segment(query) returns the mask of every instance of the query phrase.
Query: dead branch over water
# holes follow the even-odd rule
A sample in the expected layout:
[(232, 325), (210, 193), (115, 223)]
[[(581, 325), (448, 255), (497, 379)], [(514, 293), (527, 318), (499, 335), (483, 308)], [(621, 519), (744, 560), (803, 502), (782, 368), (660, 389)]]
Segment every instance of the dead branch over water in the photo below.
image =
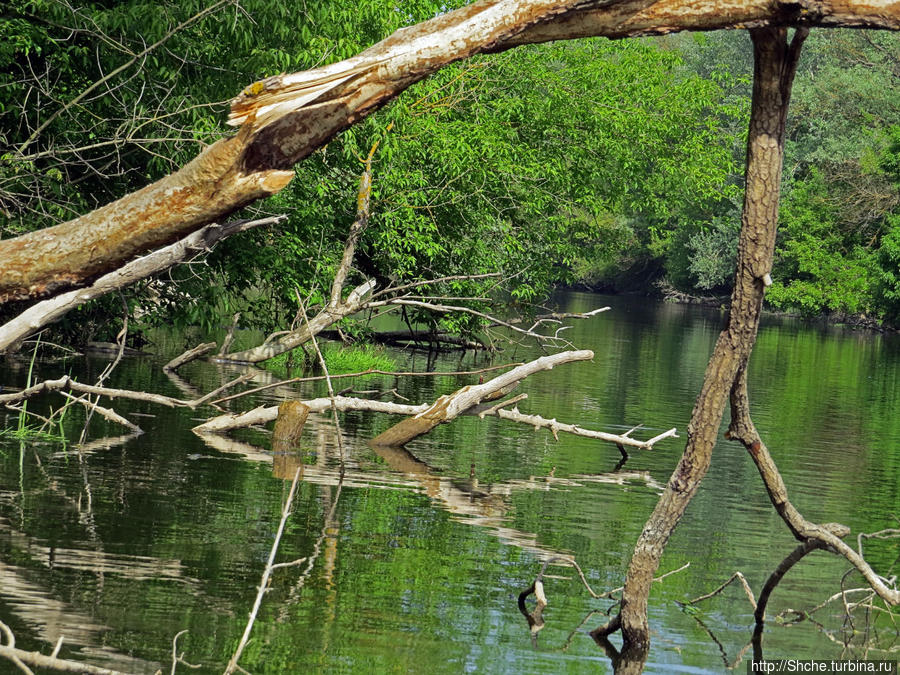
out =
[[(640, 449), (650, 449), (661, 440), (676, 436), (676, 429), (671, 429), (645, 441), (632, 438), (633, 429), (623, 434), (612, 434), (583, 428), (579, 426), (546, 419), (538, 415), (525, 415), (516, 408), (510, 410), (502, 408), (502, 404), (479, 408), (481, 402), (507, 394), (524, 379), (533, 374), (572, 361), (593, 359), (593, 351), (583, 350), (545, 356), (517, 366), (505, 373), (481, 384), (467, 386), (440, 398), (432, 404), (413, 405), (341, 396), (326, 397), (302, 401), (310, 412), (321, 412), (332, 407), (341, 411), (367, 411), (409, 416), (409, 418), (390, 428), (371, 441), (373, 446), (402, 446), (439, 425), (466, 413), (497, 417), (531, 426), (537, 429), (548, 428), (558, 441), (558, 433), (562, 432)], [(278, 406), (257, 407), (249, 412), (220, 415), (194, 427), (194, 432), (199, 434), (220, 433), (239, 428), (272, 422), (278, 417)]]

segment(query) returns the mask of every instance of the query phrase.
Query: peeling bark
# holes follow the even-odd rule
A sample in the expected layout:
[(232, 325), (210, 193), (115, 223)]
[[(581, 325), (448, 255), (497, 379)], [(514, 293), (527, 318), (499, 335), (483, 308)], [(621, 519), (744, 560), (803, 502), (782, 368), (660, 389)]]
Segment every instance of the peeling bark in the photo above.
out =
[(166, 270), (203, 251), (209, 250), (219, 241), (236, 233), (260, 226), (279, 222), (285, 216), (278, 216), (250, 221), (235, 221), (221, 225), (213, 223), (190, 234), (172, 244), (129, 262), (117, 269), (95, 280), (90, 286), (66, 292), (34, 304), (14, 318), (0, 327), (0, 351), (15, 352), (18, 345), (29, 336), (60, 318), (72, 309), (86, 302)]
[(0, 241), (0, 304), (12, 300), (44, 297), (77, 286), (118, 267), (132, 258), (149, 250), (168, 244), (201, 227), (217, 220), (247, 204), (278, 192), (291, 180), (294, 171), (264, 170), (247, 173), (241, 169), (240, 160), (250, 134), (249, 129), (211, 145), (181, 170), (119, 200), (66, 223)]

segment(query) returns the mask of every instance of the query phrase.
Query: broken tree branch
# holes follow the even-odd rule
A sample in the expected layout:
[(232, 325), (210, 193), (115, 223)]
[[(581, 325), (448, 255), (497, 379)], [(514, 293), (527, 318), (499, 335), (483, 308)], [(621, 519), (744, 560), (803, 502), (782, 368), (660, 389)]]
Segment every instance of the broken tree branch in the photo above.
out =
[(715, 589), (708, 593), (688, 601), (682, 604), (688, 605), (692, 605), (719, 595), (722, 591), (736, 580), (739, 581), (754, 610), (757, 608), (757, 601), (745, 577), (740, 571), (735, 571), (730, 578)]
[(250, 349), (228, 354), (218, 359), (223, 361), (249, 363), (258, 363), (291, 350), (307, 342), (315, 335), (347, 316), (356, 313), (365, 307), (364, 299), (375, 287), (377, 282), (373, 280), (368, 280), (352, 290), (344, 301), (336, 306), (327, 306), (313, 318), (306, 322), (297, 330), (284, 334), (276, 340), (271, 341)]
[(105, 418), (113, 422), (122, 425), (139, 435), (144, 431), (137, 425), (110, 409), (101, 406), (87, 399), (73, 396), (65, 392), (59, 392), (65, 397), (70, 400), (81, 404), (90, 410), (96, 412)]
[(346, 279), (350, 271), (359, 238), (368, 225), (372, 182), (371, 162), (379, 144), (377, 140), (372, 146), (368, 156), (364, 161), (364, 170), (361, 176), (357, 196), (357, 215), (349, 230), (340, 263), (335, 273), (330, 294), (330, 300), (312, 321), (305, 320), (301, 327), (283, 334), (276, 340), (266, 339), (263, 344), (253, 348), (222, 356), (222, 360), (257, 363), (291, 350), (313, 339), (320, 332), (347, 316), (362, 310), (364, 306), (363, 299), (375, 288), (376, 282), (372, 280), (367, 281), (350, 292), (346, 300), (341, 299)]
[(849, 533), (844, 525), (831, 523), (820, 525), (808, 521), (790, 502), (785, 484), (773, 459), (758, 433), (751, 419), (747, 392), (746, 369), (742, 368), (731, 392), (731, 407), (732, 419), (726, 438), (738, 441), (744, 445), (757, 467), (773, 506), (792, 533), (800, 541), (814, 540), (818, 542), (818, 546), (842, 556), (858, 570), (877, 594), (887, 603), (893, 605), (900, 603), (900, 591), (875, 572), (864, 558), (855, 550), (843, 541), (842, 537)]
[(523, 414), (515, 408), (511, 410), (499, 409), (493, 412), (487, 411), (483, 414), (494, 414), (501, 418), (533, 426), (535, 429), (546, 428), (550, 430), (556, 440), (560, 431), (588, 438), (592, 438), (614, 443), (618, 445), (625, 445), (641, 449), (651, 450), (656, 443), (666, 438), (673, 437), (678, 438), (676, 428), (670, 429), (646, 441), (633, 439), (626, 435), (619, 435), (586, 429), (576, 425), (561, 423), (554, 419), (548, 420), (540, 416)]
[[(448, 422), (462, 414), (476, 414), (482, 418), (489, 415), (538, 428), (549, 428), (558, 441), (558, 433), (562, 432), (640, 449), (650, 449), (661, 440), (677, 436), (674, 428), (645, 441), (631, 438), (632, 430), (621, 435), (610, 434), (519, 412), (517, 408), (509, 411), (503, 407), (524, 399), (525, 394), (486, 408), (477, 407), (498, 392), (507, 392), (529, 375), (574, 360), (590, 359), (593, 353), (586, 350), (546, 356), (525, 364), (514, 364), (515, 368), (485, 383), (466, 386), (449, 395), (442, 396), (433, 404), (407, 405), (372, 399), (363, 399), (343, 396), (325, 397), (303, 401), (311, 412), (322, 412), (334, 405), (337, 411), (357, 410), (411, 416), (384, 432), (370, 443), (375, 446), (400, 446), (429, 431), (442, 422)], [(225, 414), (211, 419), (193, 428), (196, 434), (221, 433), (234, 429), (269, 423), (278, 417), (279, 406), (257, 407), (247, 412)], [(472, 374), (509, 366), (509, 365), (456, 374)], [(404, 375), (408, 373), (385, 373), (395, 375)], [(320, 378), (296, 378), (304, 380)]]
[[(277, 405), (268, 407), (259, 407), (243, 413), (235, 413), (223, 415), (213, 418), (193, 428), (194, 432), (199, 434), (208, 433), (220, 433), (234, 429), (273, 422), (277, 417), (278, 411)], [(383, 401), (335, 396), (333, 400), (339, 411), (347, 411), (351, 410), (381, 412), (390, 414), (413, 415), (424, 410), (428, 407), (424, 404), (416, 406), (392, 403)], [(332, 399), (328, 397), (322, 397), (303, 401), (309, 408), (311, 412), (319, 413), (331, 408)]]
[(557, 365), (573, 361), (593, 359), (594, 353), (589, 350), (563, 352), (539, 358), (498, 376), (483, 384), (466, 386), (451, 394), (439, 397), (434, 403), (425, 410), (393, 426), (371, 441), (372, 445), (402, 446), (421, 435), (427, 433), (440, 424), (451, 420), (479, 403), (491, 394), (513, 385), (533, 373), (551, 369)]
[(179, 407), (185, 407), (193, 409), (205, 403), (225, 390), (246, 381), (252, 377), (251, 375), (242, 375), (200, 398), (193, 400), (183, 400), (158, 394), (83, 384), (76, 381), (67, 375), (55, 380), (47, 380), (22, 390), (8, 394), (0, 394), (0, 404), (6, 404), (28, 399), (43, 393), (66, 390), (112, 398), (123, 398), (144, 401), (161, 405), (172, 408)]
[(208, 342), (198, 345), (198, 346), (186, 351), (163, 366), (163, 371), (174, 371), (183, 365), (202, 356), (211, 351), (217, 346), (215, 342)]

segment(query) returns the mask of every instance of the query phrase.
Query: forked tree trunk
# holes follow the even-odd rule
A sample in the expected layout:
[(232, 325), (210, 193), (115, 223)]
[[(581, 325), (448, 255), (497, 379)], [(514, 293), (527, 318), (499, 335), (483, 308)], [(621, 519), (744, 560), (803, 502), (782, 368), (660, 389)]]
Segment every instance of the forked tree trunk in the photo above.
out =
[(706, 370), (704, 382), (689, 423), (686, 448), (662, 496), (639, 537), (628, 570), (619, 617), (594, 632), (599, 637), (621, 627), (627, 651), (633, 654), (645, 653), (649, 645), (648, 598), (651, 582), (666, 544), (709, 467), (713, 448), (718, 438), (723, 412), (733, 385), (742, 367), (746, 365), (756, 338), (765, 285), (769, 282), (775, 242), (782, 166), (785, 123), (793, 77), (806, 29), (798, 29), (792, 41), (788, 44), (786, 28), (765, 27), (752, 30), (755, 64), (753, 93), (746, 166), (746, 188), (736, 276), (727, 328), (720, 335)]

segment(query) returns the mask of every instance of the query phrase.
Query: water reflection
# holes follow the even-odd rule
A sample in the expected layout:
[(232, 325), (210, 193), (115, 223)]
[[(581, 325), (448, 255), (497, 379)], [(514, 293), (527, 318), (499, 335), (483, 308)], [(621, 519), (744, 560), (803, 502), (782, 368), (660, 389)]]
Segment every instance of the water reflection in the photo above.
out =
[[(547, 559), (577, 558), (594, 589), (619, 587), (634, 543), (680, 453), (684, 440), (666, 440), (651, 452), (635, 452), (618, 472), (619, 451), (586, 439), (559, 437), (493, 419), (461, 418), (398, 451), (374, 450), (366, 443), (393, 422), (376, 414), (349, 413), (341, 418), (345, 459), (342, 482), (333, 427), (327, 417), (310, 415), (298, 453), (271, 453), (268, 435), (255, 429), (197, 439), (189, 429), (212, 410), (172, 410), (137, 402), (115, 402), (117, 412), (139, 420), (146, 434), (128, 437), (103, 419), (91, 421), (90, 437), (113, 436), (80, 449), (0, 440), (0, 619), (10, 622), (23, 648), (48, 650), (61, 633), (73, 650), (92, 648), (133, 655), (145, 665), (116, 662), (125, 670), (141, 672), (169, 662), (172, 636), (187, 629), (178, 646), (207, 672), (220, 672), (243, 628), (279, 518), (286, 482), (302, 464), (303, 480), (282, 544), (282, 560), (310, 558), (315, 564), (274, 574), (244, 664), (251, 672), (318, 672), (332, 670), (475, 672), (603, 672), (613, 666), (587, 633), (604, 619), (570, 567), (561, 566), (543, 578), (548, 599), (539, 640), (533, 642), (516, 600)], [(775, 455), (795, 503), (811, 520), (845, 522), (856, 532), (882, 529), (900, 502), (900, 352), (896, 337), (827, 329), (782, 319), (765, 321), (751, 365), (750, 392), (755, 421)], [(655, 588), (651, 600), (652, 651), (644, 664), (646, 672), (719, 672), (744, 649), (753, 630), (753, 611), (738, 589), (728, 589), (704, 606), (698, 623), (673, 602), (703, 595), (740, 569), (756, 590), (796, 543), (771, 509), (754, 467), (740, 447), (724, 442), (716, 449), (710, 472), (668, 547), (662, 568), (692, 567)], [(684, 429), (721, 319), (719, 312), (570, 293), (560, 309), (576, 312), (609, 303), (613, 310), (565, 332), (572, 342), (597, 354), (593, 362), (536, 375), (524, 383), (527, 412), (615, 432), (637, 425)], [(110, 385), (194, 399), (242, 374), (246, 369), (202, 363), (187, 364), (177, 380), (161, 374), (163, 358), (125, 361), (113, 374)], [(789, 607), (809, 608), (838, 589), (845, 566), (836, 557), (817, 552), (784, 578), (769, 604), (773, 615)], [(787, 630), (770, 622), (764, 635), (767, 658), (828, 658), (841, 654), (839, 611), (816, 614), (829, 633), (806, 621)], [(466, 377), (413, 380), (385, 376), (352, 383), (357, 389), (396, 389), (416, 404), (474, 382)], [(252, 371), (255, 385), (276, 384), (252, 398), (219, 403), (226, 412), (323, 394), (321, 383), (278, 384), (270, 373)], [(873, 541), (865, 550), (880, 571), (897, 563), (896, 542)], [(457, 371), (480, 366), (482, 357), (435, 356), (431, 367)], [(104, 365), (87, 358), (70, 364), (73, 376), (88, 382)], [(21, 388), (28, 372), (13, 367), (2, 372), (2, 384)], [(395, 351), (402, 369), (419, 367), (424, 356)], [(502, 361), (527, 360), (535, 354), (519, 346), (502, 355)], [(58, 365), (35, 363), (35, 377), (59, 377)], [(55, 402), (48, 397), (29, 406), (44, 415)], [(76, 410), (68, 423), (78, 435), (84, 414)]]
[(361, 470), (352, 450), (351, 439), (345, 439), (344, 465), (337, 463), (336, 431), (329, 424), (311, 417), (309, 422), (314, 428), (318, 449), (316, 464), (306, 463), (303, 453), (273, 453), (254, 445), (215, 434), (199, 434), (205, 443), (215, 450), (239, 455), (248, 460), (273, 464), (273, 477), (290, 481), (299, 468), (301, 479), (309, 484), (354, 488), (377, 487), (383, 489), (413, 490), (426, 494), (437, 507), (454, 516), (457, 522), (482, 528), (505, 544), (517, 546), (531, 553), (537, 561), (552, 560), (560, 562), (572, 553), (539, 547), (535, 534), (517, 530), (506, 525), (511, 507), (509, 498), (517, 491), (538, 490), (573, 490), (591, 482), (622, 486), (643, 483), (659, 493), (664, 488), (646, 472), (620, 471), (606, 474), (580, 475), (572, 478), (534, 477), (487, 484), (480, 484), (473, 464), (467, 479), (450, 478), (438, 474), (436, 470), (404, 448), (373, 445), (370, 450), (387, 465), (387, 471)]

